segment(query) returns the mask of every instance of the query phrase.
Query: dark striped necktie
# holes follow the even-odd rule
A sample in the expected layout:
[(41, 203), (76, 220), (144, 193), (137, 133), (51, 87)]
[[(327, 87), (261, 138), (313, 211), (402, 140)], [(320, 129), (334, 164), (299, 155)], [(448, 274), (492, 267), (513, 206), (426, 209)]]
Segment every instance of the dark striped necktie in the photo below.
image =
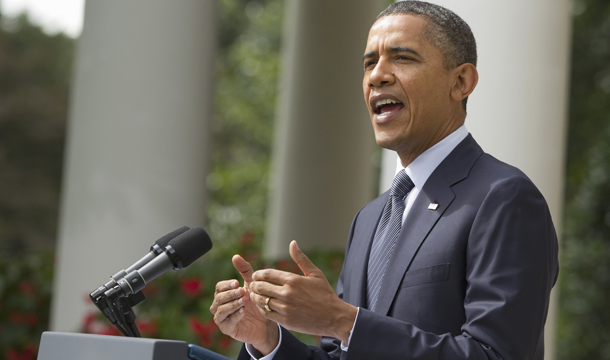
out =
[(401, 229), (403, 215), (405, 208), (405, 198), (415, 185), (403, 169), (394, 178), (390, 192), (390, 196), (385, 206), (372, 246), (369, 258), (368, 267), (367, 296), (368, 309), (374, 311), (388, 263)]

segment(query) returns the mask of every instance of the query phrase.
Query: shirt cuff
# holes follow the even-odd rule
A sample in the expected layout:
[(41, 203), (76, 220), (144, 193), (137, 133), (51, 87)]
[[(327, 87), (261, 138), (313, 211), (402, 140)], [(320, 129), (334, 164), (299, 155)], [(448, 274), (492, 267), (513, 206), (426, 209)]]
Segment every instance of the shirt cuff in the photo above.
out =
[[(257, 360), (272, 360), (273, 358), (276, 354), (277, 353), (282, 341), (282, 333), (281, 328), (278, 323), (279, 337), (279, 339), (278, 344), (272, 352), (265, 356), (264, 356), (255, 348), (250, 344), (246, 344), (246, 349), (252, 359)], [(350, 335), (351, 337), (351, 332)]]
[(347, 351), (349, 346), (354, 328), (357, 321), (360, 308), (358, 306), (357, 310), (357, 314), (353, 325), (349, 335), (348, 342), (346, 345), (343, 341), (342, 341), (340, 345), (342, 351)]

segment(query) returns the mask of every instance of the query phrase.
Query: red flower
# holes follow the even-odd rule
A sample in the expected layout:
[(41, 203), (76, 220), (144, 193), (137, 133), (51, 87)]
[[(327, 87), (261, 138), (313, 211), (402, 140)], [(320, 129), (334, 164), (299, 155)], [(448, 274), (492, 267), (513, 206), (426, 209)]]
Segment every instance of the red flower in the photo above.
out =
[(25, 315), (25, 321), (30, 327), (34, 327), (39, 324), (40, 320), (38, 315), (34, 313), (30, 313)]
[(243, 233), (240, 239), (240, 244), (243, 246), (247, 246), (253, 243), (255, 236), (251, 231), (245, 231), (247, 232)]
[(90, 295), (91, 294), (87, 293), (83, 295), (83, 298), (82, 298), (85, 304), (89, 304), (93, 302), (92, 301), (90, 297)]
[(339, 271), (342, 267), (342, 261), (338, 259), (334, 259), (330, 262), (329, 266), (331, 270)]
[(202, 346), (209, 347), (212, 343), (212, 335), (218, 331), (215, 323), (211, 320), (206, 323), (201, 322), (200, 320), (195, 317), (191, 317), (189, 321), (191, 329), (199, 336)]
[(149, 319), (142, 319), (137, 322), (137, 323), (139, 331), (143, 334), (149, 335), (150, 336), (156, 334), (158, 329), (156, 322), (148, 320)]
[(22, 351), (12, 348), (7, 349), (5, 352), (5, 356), (6, 360), (34, 360), (36, 357), (37, 349), (32, 344), (28, 344)]
[(106, 326), (99, 331), (98, 334), (103, 335), (109, 335), (118, 336), (122, 334), (119, 329), (114, 326)]
[(25, 322), (25, 317), (23, 313), (19, 311), (14, 311), (9, 315), (9, 319), (12, 324), (21, 324)]
[(285, 259), (281, 259), (277, 261), (277, 269), (281, 270), (286, 271), (290, 269), (291, 265), (289, 261)]
[(31, 294), (35, 292), (35, 288), (34, 284), (30, 281), (20, 281), (18, 284), (18, 289), (21, 294)]
[(184, 279), (180, 279), (180, 287), (183, 293), (189, 297), (194, 297), (200, 294), (203, 288), (203, 285), (201, 280), (197, 278), (186, 278)]
[(252, 263), (258, 261), (259, 257), (259, 255), (257, 252), (251, 251), (249, 252), (244, 254), (243, 257), (245, 260)]
[(219, 341), (219, 345), (222, 349), (226, 349), (230, 347), (233, 341), (233, 339), (227, 336), (222, 336), (220, 340)]
[(204, 331), (204, 324), (201, 322), (195, 317), (191, 317), (189, 320), (189, 324), (192, 330), (196, 333), (200, 333)]
[(298, 264), (293, 262), (292, 265), (292, 272), (296, 274), (302, 274), (302, 271), (298, 265)]
[(95, 322), (96, 318), (95, 314), (92, 312), (88, 312), (83, 318), (83, 322), (85, 330), (85, 331)]
[(147, 285), (142, 291), (145, 296), (152, 296), (160, 292), (160, 286), (157, 284), (147, 284)]
[(206, 323), (201, 322), (200, 320), (193, 316), (194, 317), (191, 317), (189, 321), (191, 329), (196, 333), (199, 334), (214, 332), (217, 330), (216, 324), (211, 320)]
[(20, 356), (19, 352), (16, 349), (10, 348), (5, 351), (5, 356), (6, 360), (20, 360)]

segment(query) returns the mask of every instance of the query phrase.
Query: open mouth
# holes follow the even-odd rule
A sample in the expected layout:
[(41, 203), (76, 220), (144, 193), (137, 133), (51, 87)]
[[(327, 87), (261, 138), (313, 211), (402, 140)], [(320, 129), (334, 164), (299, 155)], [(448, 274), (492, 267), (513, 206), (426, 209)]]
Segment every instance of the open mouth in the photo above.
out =
[(400, 101), (388, 98), (377, 101), (375, 104), (374, 113), (378, 115), (382, 115), (389, 114), (405, 107)]

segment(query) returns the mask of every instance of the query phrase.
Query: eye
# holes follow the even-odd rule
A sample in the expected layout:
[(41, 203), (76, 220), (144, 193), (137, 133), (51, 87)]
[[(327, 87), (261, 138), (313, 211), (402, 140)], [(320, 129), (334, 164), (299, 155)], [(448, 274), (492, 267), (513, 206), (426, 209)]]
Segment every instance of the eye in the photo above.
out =
[(371, 68), (373, 66), (377, 63), (377, 60), (369, 60), (364, 63), (364, 68), (367, 69)]
[(396, 57), (397, 60), (401, 60), (406, 61), (415, 60), (412, 58), (404, 55), (400, 55)]

